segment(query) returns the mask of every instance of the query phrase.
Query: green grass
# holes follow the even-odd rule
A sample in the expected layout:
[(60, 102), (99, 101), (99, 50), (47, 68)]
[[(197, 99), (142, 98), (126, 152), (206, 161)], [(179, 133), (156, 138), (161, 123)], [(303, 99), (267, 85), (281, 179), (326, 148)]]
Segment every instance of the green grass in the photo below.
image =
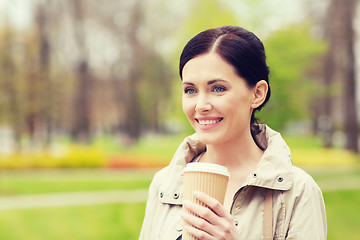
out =
[(308, 171), (313, 177), (316, 181), (326, 180), (330, 180), (335, 179), (339, 181), (341, 180), (354, 178), (358, 178), (360, 183), (360, 164), (355, 164), (357, 165), (347, 166), (342, 166), (334, 168), (316, 167), (309, 167), (309, 171)]
[[(29, 209), (0, 211), (0, 240), (62, 240), (66, 239), (77, 240), (134, 240), (138, 239), (139, 234), (145, 209), (145, 203), (129, 203), (125, 204), (106, 204), (100, 205)], [(20, 195), (44, 193), (111, 190), (148, 188), (155, 170), (112, 171), (103, 169), (83, 170), (54, 170), (28, 170), (4, 171), (0, 172), (0, 195)], [(337, 183), (341, 186), (341, 181), (356, 180), (360, 179), (359, 157), (338, 149), (329, 150), (320, 148), (321, 144), (318, 139), (310, 137), (302, 137), (284, 136), (292, 151), (294, 163), (300, 166), (306, 166), (309, 173), (320, 183)], [(337, 191), (324, 191), (324, 196), (327, 213), (328, 227), (328, 240), (352, 240), (359, 239), (360, 233), (360, 188), (359, 190)], [(169, 161), (183, 138), (178, 136), (163, 136), (161, 137), (147, 137), (131, 147), (119, 147), (111, 141), (93, 143), (100, 148), (107, 148), (106, 152), (130, 154), (145, 156), (162, 156)], [(137, 161), (144, 161), (142, 157)]]
[(93, 181), (91, 180), (87, 182), (79, 181), (52, 182), (47, 182), (34, 180), (30, 180), (26, 181), (5, 182), (0, 185), (0, 195), (15, 195), (38, 194), (49, 193), (66, 192), (89, 191), (112, 190), (125, 190), (138, 188), (148, 188), (150, 184), (150, 180), (139, 180), (131, 181), (123, 180), (106, 182)]
[[(49, 208), (25, 210), (17, 210), (0, 212), (0, 227), (1, 239), (8, 240), (44, 240), (48, 239), (57, 240), (69, 239), (76, 240), (100, 240), (104, 239), (109, 240), (133, 240), (138, 239), (138, 235), (140, 230), (145, 208), (145, 203), (137, 204), (116, 204), (73, 207)], [(360, 233), (359, 227), (360, 223), (359, 213), (360, 211), (360, 190), (348, 191), (325, 192), (324, 197), (326, 204), (328, 224), (328, 240), (357, 240)]]
[[(77, 240), (134, 240), (138, 239), (139, 234), (145, 210), (145, 203), (128, 203), (124, 204), (110, 204), (83, 206), (76, 206), (49, 208), (42, 208), (15, 210), (0, 211), (0, 232), (1, 240), (62, 240), (66, 239)], [(106, 190), (110, 188), (123, 189), (135, 189), (147, 187), (155, 170), (143, 171), (132, 171), (78, 170), (66, 171), (18, 171), (2, 173), (0, 179), (6, 177), (9, 191), (16, 191), (20, 194), (40, 192), (37, 188), (44, 192), (86, 190)], [(360, 190), (323, 191), (327, 213), (328, 227), (328, 240), (356, 240), (360, 234), (360, 219), (359, 215), (360, 209)], [(316, 169), (312, 174), (315, 180), (321, 181), (326, 180), (340, 181), (347, 177), (359, 179), (360, 175), (359, 167), (353, 168), (330, 168)]]
[(162, 136), (151, 136), (145, 137), (139, 140), (135, 145), (128, 147), (124, 147), (120, 150), (121, 152), (138, 154), (141, 153), (151, 156), (161, 156), (171, 158), (180, 144), (186, 136), (178, 135), (164, 135)]
[(290, 149), (295, 148), (296, 148), (317, 149), (322, 147), (321, 139), (318, 137), (316, 137), (308, 135), (284, 135), (283, 137)]
[(0, 196), (36, 194), (65, 192), (88, 191), (113, 190), (143, 189), (149, 187), (153, 174), (153, 170), (147, 171), (136, 170), (128, 171), (98, 170), (64, 170), (60, 171), (52, 170), (39, 170), (35, 171), (8, 171), (0, 174)]
[(135, 203), (131, 204), (115, 204), (71, 207), (49, 208), (22, 210), (4, 211), (0, 213), (0, 235), (2, 240), (63, 240), (67, 239), (72, 240), (133, 240), (138, 239), (140, 231), (142, 220), (144, 216), (145, 203)]
[[(116, 240), (127, 240), (138, 239), (141, 226), (145, 211), (145, 202), (143, 203), (108, 204), (85, 206), (76, 206), (49, 208), (41, 208), (0, 211), (0, 240), (62, 240), (66, 239), (77, 240)], [(13, 171), (2, 172), (0, 176), (0, 194), (23, 195), (29, 194), (63, 192), (106, 190), (133, 189), (148, 188), (155, 170), (135, 170), (121, 171), (94, 169), (92, 170), (59, 170)]]
[(360, 214), (360, 190), (354, 190), (350, 191), (344, 191), (328, 192), (324, 192), (324, 198), (326, 206), (327, 213), (328, 227), (328, 240), (340, 240), (344, 239), (349, 240), (358, 240), (360, 235)]

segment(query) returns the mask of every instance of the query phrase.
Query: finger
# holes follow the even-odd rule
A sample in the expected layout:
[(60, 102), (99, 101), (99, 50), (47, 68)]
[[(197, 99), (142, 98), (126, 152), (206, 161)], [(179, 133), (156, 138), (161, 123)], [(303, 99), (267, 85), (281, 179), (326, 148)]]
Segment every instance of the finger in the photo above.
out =
[(206, 220), (194, 215), (184, 212), (183, 211), (182, 217), (185, 222), (189, 225), (207, 233), (210, 235), (212, 235), (210, 231), (212, 229), (212, 225), (208, 222)]
[(230, 215), (219, 201), (212, 197), (204, 193), (199, 191), (196, 191), (193, 193), (195, 198), (196, 199), (203, 203), (208, 207), (217, 215), (221, 217), (223, 217), (230, 220)]
[(187, 200), (186, 199), (183, 203), (185, 211), (183, 213), (183, 219), (188, 223), (194, 227), (209, 234), (209, 235), (214, 237), (216, 239), (227, 239), (223, 237), (226, 236), (231, 232), (235, 225), (231, 216), (230, 215), (231, 220), (218, 216), (210, 209), (201, 205), (195, 203)]
[(185, 231), (191, 235), (198, 239), (205, 240), (214, 240), (215, 238), (208, 234), (208, 233), (194, 227), (190, 226), (186, 226), (184, 227), (184, 231)]
[(198, 216), (198, 217), (203, 219), (210, 223), (210, 224), (215, 225), (219, 224), (220, 220), (220, 217), (215, 214), (212, 210), (207, 207), (197, 204), (191, 201), (187, 201), (187, 200), (183, 203), (185, 210), (187, 210), (194, 215)]

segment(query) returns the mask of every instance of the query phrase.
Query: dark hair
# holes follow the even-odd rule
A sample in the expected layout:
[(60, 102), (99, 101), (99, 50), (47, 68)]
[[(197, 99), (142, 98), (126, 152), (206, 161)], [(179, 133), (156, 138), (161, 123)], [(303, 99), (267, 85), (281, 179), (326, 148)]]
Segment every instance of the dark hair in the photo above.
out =
[[(255, 34), (240, 27), (234, 26), (224, 26), (206, 30), (198, 34), (189, 41), (184, 48), (180, 57), (179, 72), (182, 80), (182, 72), (183, 68), (188, 61), (200, 55), (214, 51), (216, 53), (227, 62), (234, 67), (238, 75), (244, 79), (249, 87), (254, 87), (260, 80), (264, 80), (268, 83), (269, 87), (265, 101), (257, 108), (254, 110), (260, 110), (266, 103), (269, 99), (270, 95), (269, 74), (269, 69), (266, 63), (266, 57), (264, 47), (261, 41)], [(254, 139), (256, 135), (260, 132), (259, 126), (253, 112), (251, 119), (251, 133)]]

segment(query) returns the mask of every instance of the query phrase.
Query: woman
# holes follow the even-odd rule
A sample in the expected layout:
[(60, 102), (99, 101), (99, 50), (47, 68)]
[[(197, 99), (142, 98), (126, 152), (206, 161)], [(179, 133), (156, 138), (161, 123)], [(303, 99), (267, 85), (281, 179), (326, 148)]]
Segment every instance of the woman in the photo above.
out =
[[(180, 76), (182, 80), (183, 93), (182, 102), (184, 112), (196, 133), (186, 138), (175, 154), (170, 164), (156, 174), (150, 187), (144, 222), (139, 239), (153, 240), (158, 239), (174, 240), (182, 238), (182, 220), (193, 225), (185, 230), (198, 239), (247, 239), (265, 239), (265, 232), (270, 229), (270, 239), (326, 239), (326, 222), (324, 202), (321, 191), (311, 177), (291, 163), (290, 151), (280, 135), (265, 125), (258, 125), (254, 117), (254, 112), (261, 109), (269, 99), (270, 91), (268, 77), (269, 73), (263, 43), (252, 33), (239, 27), (226, 26), (202, 31), (188, 42), (180, 57)], [(182, 172), (187, 163), (193, 161), (221, 164), (228, 168), (231, 177), (227, 188), (224, 205), (206, 194), (199, 192), (194, 193), (195, 197), (209, 207), (203, 207), (188, 201), (182, 202)], [(266, 203), (270, 197), (270, 220), (264, 219), (269, 211)], [(182, 210), (182, 206), (196, 215), (185, 214)], [(270, 226), (265, 231), (264, 224), (270, 221)]]

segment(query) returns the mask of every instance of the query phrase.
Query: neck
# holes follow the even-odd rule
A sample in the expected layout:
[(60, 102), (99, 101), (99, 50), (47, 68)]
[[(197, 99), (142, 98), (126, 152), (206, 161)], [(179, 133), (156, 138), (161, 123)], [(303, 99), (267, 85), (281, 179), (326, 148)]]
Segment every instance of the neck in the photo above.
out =
[(237, 139), (232, 141), (221, 144), (213, 145), (207, 145), (207, 149), (201, 160), (201, 161), (206, 162), (219, 164), (224, 166), (230, 169), (240, 169), (238, 168), (253, 170), (255, 168), (263, 153), (263, 152), (257, 145), (253, 139), (250, 132), (246, 137)]

